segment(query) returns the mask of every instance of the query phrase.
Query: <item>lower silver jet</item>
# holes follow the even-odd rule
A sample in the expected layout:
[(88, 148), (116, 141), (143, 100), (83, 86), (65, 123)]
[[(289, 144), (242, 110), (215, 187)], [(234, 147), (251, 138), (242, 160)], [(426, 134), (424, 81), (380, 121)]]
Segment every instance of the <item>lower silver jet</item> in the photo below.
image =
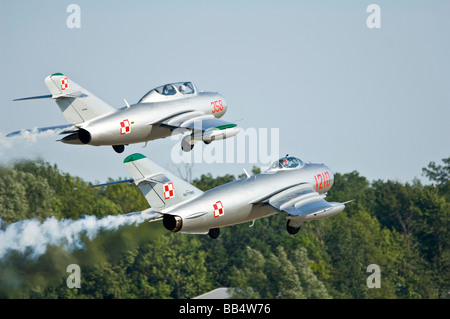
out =
[(212, 239), (219, 236), (221, 227), (252, 221), (278, 213), (285, 215), (287, 219), (287, 232), (295, 235), (305, 221), (317, 220), (335, 215), (342, 211), (346, 203), (324, 201), (327, 191), (332, 187), (334, 180), (333, 172), (326, 166), (322, 164), (305, 163), (295, 157), (286, 156), (273, 163), (271, 167), (263, 173), (237, 180), (204, 192), (162, 168), (141, 154), (137, 153), (125, 158), (124, 165), (132, 177), (130, 180), (97, 185), (102, 186), (118, 183), (133, 182), (137, 185), (147, 200), (151, 208), (137, 214), (147, 214), (150, 221), (162, 219), (164, 227), (173, 232), (178, 232), (200, 234), (208, 234)]

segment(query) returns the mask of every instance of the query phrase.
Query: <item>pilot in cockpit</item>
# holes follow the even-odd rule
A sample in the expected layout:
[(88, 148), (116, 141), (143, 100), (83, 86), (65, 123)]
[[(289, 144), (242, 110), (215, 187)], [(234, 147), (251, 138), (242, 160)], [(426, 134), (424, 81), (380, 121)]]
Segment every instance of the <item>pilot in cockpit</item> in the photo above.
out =
[(287, 156), (279, 160), (279, 164), (280, 168), (292, 168), (296, 167), (300, 164), (298, 159), (294, 157), (289, 157), (287, 154)]
[(281, 158), (273, 163), (269, 169), (266, 171), (270, 172), (274, 172), (279, 170), (290, 169), (296, 169), (301, 168), (305, 165), (304, 164), (301, 160), (295, 157), (290, 157), (288, 153), (285, 157)]
[(180, 92), (184, 94), (186, 92), (186, 88), (184, 84), (181, 84), (179, 87), (179, 92)]
[(165, 84), (163, 91), (163, 95), (174, 95), (176, 92), (174, 88), (173, 89), (172, 85), (168, 84), (166, 86)]

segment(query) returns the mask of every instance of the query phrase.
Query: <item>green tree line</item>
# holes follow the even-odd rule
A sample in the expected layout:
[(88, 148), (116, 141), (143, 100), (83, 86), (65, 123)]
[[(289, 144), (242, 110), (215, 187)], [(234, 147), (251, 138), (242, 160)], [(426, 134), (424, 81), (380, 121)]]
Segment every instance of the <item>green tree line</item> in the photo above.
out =
[[(30, 259), (25, 254), (12, 251), (0, 260), (0, 298), (191, 298), (219, 287), (230, 287), (234, 298), (450, 298), (450, 237), (448, 233), (450, 217), (450, 158), (442, 160), (443, 166), (432, 162), (422, 172), (431, 182), (425, 186), (417, 179), (407, 183), (389, 180), (378, 180), (370, 182), (356, 171), (335, 175), (335, 182), (327, 201), (344, 201), (355, 199), (342, 213), (327, 219), (306, 223), (295, 237), (285, 231), (285, 216), (277, 215), (258, 220), (251, 228), (249, 223), (223, 228), (217, 241), (206, 236), (170, 233), (158, 222), (123, 227), (116, 231), (102, 232), (93, 240), (84, 239), (84, 247), (71, 253), (58, 246), (48, 247), (47, 252), (36, 259)], [(134, 185), (121, 184), (105, 188), (90, 188), (91, 184), (61, 171), (56, 166), (40, 160), (17, 162), (10, 166), (0, 167), (0, 203), (1, 231), (16, 221), (35, 218), (42, 221), (51, 216), (76, 220), (87, 214), (102, 217), (147, 209), (149, 204)], [(206, 190), (240, 178), (229, 174), (217, 177), (207, 174), (192, 181), (198, 188)], [(81, 271), (81, 288), (67, 288), (66, 281), (68, 274), (66, 268), (69, 264), (79, 264)], [(373, 263), (380, 267), (381, 288), (369, 288), (367, 267)], [(261, 172), (255, 166), (252, 173)]]

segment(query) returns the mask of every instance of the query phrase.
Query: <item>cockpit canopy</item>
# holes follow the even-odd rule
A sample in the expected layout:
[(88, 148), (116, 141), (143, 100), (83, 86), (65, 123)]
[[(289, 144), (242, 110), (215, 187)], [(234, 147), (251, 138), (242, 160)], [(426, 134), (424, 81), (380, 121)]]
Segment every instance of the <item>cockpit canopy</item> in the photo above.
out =
[(292, 169), (298, 169), (304, 166), (304, 163), (299, 158), (293, 157), (287, 155), (287, 156), (284, 157), (279, 159), (280, 160), (275, 161), (267, 171), (271, 172), (279, 170)]
[(171, 83), (160, 86), (151, 90), (140, 99), (138, 103), (146, 103), (167, 101), (174, 100), (196, 95), (197, 94), (197, 90), (195, 86), (192, 82), (174, 82), (176, 83)]

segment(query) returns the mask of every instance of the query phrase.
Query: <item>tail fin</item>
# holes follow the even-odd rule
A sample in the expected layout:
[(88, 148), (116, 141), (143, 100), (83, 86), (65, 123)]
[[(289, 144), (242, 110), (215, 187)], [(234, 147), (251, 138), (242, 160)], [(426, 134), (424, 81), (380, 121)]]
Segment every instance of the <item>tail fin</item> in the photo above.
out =
[(45, 78), (45, 84), (52, 94), (52, 98), (56, 99), (57, 103), (67, 120), (72, 124), (76, 124), (84, 122), (102, 115), (110, 113), (117, 110), (86, 90), (61, 73), (55, 73)]
[(136, 184), (147, 200), (150, 205), (155, 211), (160, 212), (170, 207), (200, 195), (202, 191), (180, 178), (172, 174), (156, 164), (141, 154), (135, 153), (125, 158), (124, 165)]

